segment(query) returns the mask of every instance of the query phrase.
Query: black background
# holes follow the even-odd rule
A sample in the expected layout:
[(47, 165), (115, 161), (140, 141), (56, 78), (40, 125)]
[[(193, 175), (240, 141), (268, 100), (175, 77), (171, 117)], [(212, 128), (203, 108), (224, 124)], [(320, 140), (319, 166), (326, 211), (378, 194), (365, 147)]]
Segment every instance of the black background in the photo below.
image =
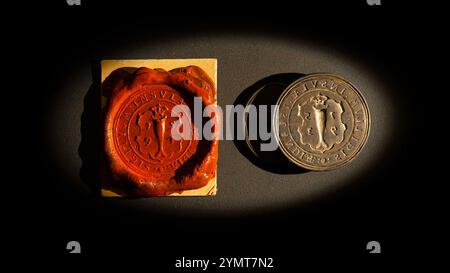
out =
[[(238, 257), (274, 257), (277, 271), (308, 266), (332, 268), (340, 264), (355, 265), (362, 261), (371, 267), (387, 268), (393, 261), (402, 267), (416, 253), (424, 251), (424, 233), (430, 235), (432, 211), (423, 208), (428, 202), (427, 187), (435, 178), (431, 174), (422, 179), (424, 170), (435, 163), (423, 159), (423, 152), (413, 149), (423, 136), (419, 127), (425, 118), (416, 107), (421, 100), (426, 81), (435, 70), (429, 62), (439, 50), (439, 35), (434, 32), (440, 16), (433, 16), (437, 7), (409, 2), (393, 4), (385, 1), (378, 7), (368, 6), (365, 1), (318, 1), (290, 3), (274, 2), (247, 3), (231, 1), (217, 3), (189, 2), (176, 2), (92, 1), (83, 0), (80, 7), (70, 7), (64, 2), (23, 4), (22, 10), (10, 24), (11, 45), (21, 51), (21, 66), (14, 70), (23, 86), (32, 83), (32, 88), (22, 88), (28, 111), (17, 117), (26, 117), (27, 130), (38, 133), (31, 138), (21, 133), (17, 137), (26, 141), (26, 152), (33, 155), (33, 163), (14, 172), (26, 190), (18, 193), (21, 202), (16, 203), (21, 212), (13, 213), (16, 235), (35, 247), (32, 256), (42, 257), (51, 264), (56, 259), (72, 266), (85, 262), (115, 266), (140, 267), (145, 271), (154, 272), (174, 271), (175, 260), (183, 256), (197, 258)], [(221, 217), (179, 216), (170, 218), (156, 213), (150, 214), (104, 204), (98, 197), (78, 199), (59, 183), (65, 179), (64, 173), (54, 167), (56, 163), (47, 153), (49, 147), (41, 130), (50, 128), (42, 114), (54, 102), (53, 97), (66, 73), (77, 64), (81, 56), (96, 59), (92, 54), (102, 42), (98, 37), (102, 35), (116, 35), (118, 39), (134, 39), (140, 30), (149, 27), (154, 30), (155, 36), (200, 31), (223, 31), (276, 32), (294, 36), (303, 34), (320, 43), (329, 43), (371, 63), (375, 70), (388, 76), (393, 84), (400, 87), (396, 96), (407, 111), (391, 159), (362, 186), (301, 208), (293, 208), (274, 215), (253, 215), (246, 217), (225, 216)], [(68, 255), (65, 246), (68, 240), (79, 240), (83, 248), (82, 255)], [(371, 240), (378, 240), (382, 245), (382, 255), (368, 254), (364, 245)], [(18, 243), (17, 253), (23, 255), (29, 253), (23, 243)], [(39, 67), (27, 70), (28, 62), (39, 62)], [(106, 29), (102, 23), (106, 20), (115, 22)], [(113, 225), (109, 219), (117, 219)]]

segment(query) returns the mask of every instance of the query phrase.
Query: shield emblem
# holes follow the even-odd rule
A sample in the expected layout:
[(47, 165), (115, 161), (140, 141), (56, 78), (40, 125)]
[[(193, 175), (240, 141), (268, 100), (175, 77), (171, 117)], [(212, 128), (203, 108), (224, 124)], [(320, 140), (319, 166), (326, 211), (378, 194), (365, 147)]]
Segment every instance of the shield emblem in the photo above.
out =
[(315, 96), (311, 96), (310, 99), (297, 105), (298, 109), (297, 114), (301, 121), (297, 131), (299, 134), (301, 143), (309, 146), (314, 151), (322, 153), (331, 149), (333, 146), (342, 142), (344, 138), (344, 133), (346, 129), (346, 125), (342, 121), (342, 117), (343, 109), (341, 103), (319, 93)]
[[(175, 150), (181, 150), (182, 141), (176, 141), (171, 138), (170, 131), (170, 127), (173, 121), (177, 119), (170, 116), (169, 108), (163, 105), (157, 104), (141, 112), (136, 115), (135, 125), (139, 131), (134, 140), (136, 144), (136, 147), (139, 153), (146, 158), (161, 161), (172, 158), (173, 152), (166, 152), (175, 148)], [(174, 147), (168, 147), (174, 145), (178, 147)]]

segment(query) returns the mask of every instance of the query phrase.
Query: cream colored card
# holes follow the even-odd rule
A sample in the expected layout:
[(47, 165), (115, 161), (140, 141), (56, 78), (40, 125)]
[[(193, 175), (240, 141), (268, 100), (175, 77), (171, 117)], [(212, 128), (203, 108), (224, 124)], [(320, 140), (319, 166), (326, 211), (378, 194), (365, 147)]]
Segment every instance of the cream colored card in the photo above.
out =
[[(191, 65), (196, 65), (203, 69), (214, 82), (217, 91), (217, 59), (209, 58), (201, 58), (199, 59), (143, 59), (121, 60), (105, 60), (101, 61), (101, 81), (103, 82), (110, 73), (119, 68), (124, 67), (146, 67), (154, 69), (157, 68), (161, 68), (168, 71), (175, 68), (188, 66)], [(174, 193), (169, 196), (212, 196), (217, 194), (217, 176), (213, 179), (211, 179), (207, 185), (201, 188), (192, 190), (187, 190), (180, 193)], [(100, 194), (104, 197), (112, 197), (114, 196), (119, 197), (120, 195), (106, 189), (102, 189)], [(105, 106), (106, 98), (102, 96), (102, 108)], [(217, 168), (216, 173), (217, 175)]]

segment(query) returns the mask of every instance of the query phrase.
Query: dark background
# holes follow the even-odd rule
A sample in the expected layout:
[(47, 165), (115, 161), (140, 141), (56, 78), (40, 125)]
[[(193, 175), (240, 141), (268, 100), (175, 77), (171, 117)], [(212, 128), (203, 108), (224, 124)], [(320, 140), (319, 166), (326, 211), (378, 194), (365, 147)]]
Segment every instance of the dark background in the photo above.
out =
[[(24, 85), (32, 83), (32, 88), (23, 88), (23, 99), (27, 106), (25, 115), (28, 130), (38, 133), (30, 138), (19, 133), (27, 144), (26, 151), (34, 156), (27, 170), (19, 169), (21, 184), (28, 189), (20, 194), (28, 201), (19, 206), (21, 213), (13, 214), (20, 238), (35, 242), (35, 257), (56, 258), (74, 267), (84, 261), (126, 267), (142, 266), (145, 271), (157, 272), (172, 271), (175, 260), (183, 256), (195, 258), (274, 256), (277, 269), (299, 268), (311, 264), (318, 268), (334, 266), (341, 263), (353, 265), (362, 260), (372, 266), (386, 267), (392, 262), (399, 264), (411, 258), (424, 242), (423, 233), (429, 234), (433, 211), (424, 210), (424, 205), (428, 203), (427, 184), (434, 180), (433, 174), (422, 180), (423, 173), (432, 163), (424, 158), (424, 152), (415, 148), (423, 135), (418, 127), (426, 117), (416, 108), (428, 83), (420, 79), (429, 79), (435, 68), (428, 63), (435, 55), (440, 45), (434, 31), (440, 17), (433, 17), (434, 6), (409, 2), (393, 4), (385, 1), (378, 7), (368, 6), (365, 1), (351, 1), (344, 3), (317, 1), (304, 3), (264, 2), (254, 4), (231, 1), (217, 3), (189, 2), (149, 2), (145, 4), (133, 1), (82, 1), (81, 7), (68, 7), (64, 0), (53, 3), (33, 3), (23, 7), (10, 29), (12, 45), (22, 52), (16, 75)], [(86, 57), (94, 62), (99, 58), (94, 54), (109, 46), (102, 37), (115, 37), (119, 39), (137, 39), (141, 30), (152, 30), (156, 39), (193, 32), (275, 33), (293, 37), (302, 36), (317, 44), (327, 44), (366, 62), (397, 89), (393, 96), (403, 111), (394, 147), (380, 167), (362, 178), (365, 183), (301, 206), (286, 208), (275, 213), (258, 213), (234, 215), (170, 215), (156, 211), (133, 210), (106, 202), (94, 196), (80, 196), (64, 186), (67, 177), (63, 169), (56, 167), (65, 158), (55, 159), (48, 151), (53, 149), (45, 131), (52, 128), (46, 115), (57, 101), (55, 97), (67, 76)], [(83, 253), (75, 257), (66, 253), (65, 246), (68, 240), (80, 240)], [(365, 244), (371, 240), (378, 240), (382, 246), (382, 254), (377, 256), (366, 253)], [(436, 52), (424, 49), (431, 44), (435, 45)], [(113, 22), (105, 28), (104, 21)]]

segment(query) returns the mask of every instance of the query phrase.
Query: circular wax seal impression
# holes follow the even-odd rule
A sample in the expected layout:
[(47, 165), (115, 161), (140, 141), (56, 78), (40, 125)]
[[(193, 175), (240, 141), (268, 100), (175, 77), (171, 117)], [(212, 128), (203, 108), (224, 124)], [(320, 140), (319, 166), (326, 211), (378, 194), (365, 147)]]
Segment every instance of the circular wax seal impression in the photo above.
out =
[[(149, 177), (153, 176), (157, 173), (161, 175), (173, 173), (177, 168), (181, 166), (197, 151), (198, 140), (181, 138), (177, 141), (172, 138), (171, 133), (171, 129), (179, 117), (172, 117), (171, 112), (176, 105), (187, 105), (178, 92), (169, 86), (165, 85), (150, 85), (143, 87), (129, 96), (122, 104), (114, 119), (113, 130), (113, 138), (114, 144), (121, 159), (129, 169), (145, 177)], [(190, 124), (183, 124), (191, 127), (186, 130), (192, 130), (195, 135), (195, 127)], [(190, 115), (186, 112), (181, 112), (180, 115)]]
[(282, 152), (288, 159), (302, 168), (319, 171), (335, 169), (348, 163), (357, 156), (367, 141), (370, 127), (370, 118), (369, 111), (366, 101), (354, 85), (339, 76), (331, 74), (310, 74), (296, 81), (286, 88), (278, 100), (277, 104), (279, 108), (274, 116), (274, 123), (276, 127), (276, 137)]
[[(110, 177), (106, 187), (124, 195), (133, 196), (162, 196), (181, 191), (203, 187), (216, 175), (218, 140), (199, 140), (198, 132), (202, 128), (197, 128), (191, 120), (193, 111), (192, 107), (194, 97), (201, 97), (203, 107), (215, 105), (215, 91), (212, 82), (200, 68), (195, 65), (170, 71), (141, 68), (129, 73), (112, 73), (110, 78), (105, 80), (104, 87), (109, 100), (105, 117), (105, 150), (108, 160)], [(172, 128), (182, 119), (183, 132), (188, 132), (190, 137), (186, 138), (173, 136)], [(178, 107), (175, 116), (172, 109)], [(216, 115), (210, 119), (219, 119)], [(214, 130), (219, 130), (218, 126), (214, 126)]]

